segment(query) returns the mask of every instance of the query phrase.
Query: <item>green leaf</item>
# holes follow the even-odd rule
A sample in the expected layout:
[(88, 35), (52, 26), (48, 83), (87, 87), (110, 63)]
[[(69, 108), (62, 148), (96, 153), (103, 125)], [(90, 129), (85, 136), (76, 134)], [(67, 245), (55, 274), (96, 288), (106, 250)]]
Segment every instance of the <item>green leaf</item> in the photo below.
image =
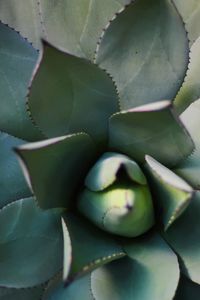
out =
[(44, 212), (37, 207), (33, 198), (27, 198), (16, 201), (4, 207), (0, 212), (0, 286), (14, 288), (21, 288), (32, 287), (44, 283), (58, 272), (62, 264), (62, 234), (60, 220), (60, 212), (55, 210)]
[(135, 1), (112, 21), (101, 37), (100, 44), (97, 48), (96, 61), (102, 67), (106, 69), (113, 77), (117, 85), (120, 97), (122, 109), (129, 109), (136, 106), (166, 99), (173, 99), (177, 93), (185, 76), (189, 57), (189, 47), (186, 32), (182, 21), (171, 1), (165, 0), (142, 0)]
[(0, 300), (28, 300), (41, 300), (41, 297), (43, 293), (44, 288), (43, 286), (39, 286), (39, 287), (23, 289), (16, 289), (0, 288)]
[(42, 15), (42, 19), (46, 38), (55, 45), (59, 45), (75, 55), (92, 59), (94, 54), (97, 42), (102, 30), (113, 16), (116, 13), (126, 4), (130, 3), (131, 0), (80, 0), (76, 0), (76, 2), (69, 0), (62, 0), (55, 2), (49, 3), (49, 0), (42, 0), (40, 3)]
[(23, 176), (22, 172), (12, 148), (20, 145), (25, 142), (12, 136), (2, 132), (0, 132), (0, 189), (0, 208), (7, 204), (21, 198), (30, 196), (31, 194)]
[[(83, 219), (72, 214), (65, 214), (64, 219), (70, 236), (72, 247), (72, 261), (70, 273), (68, 278), (64, 278), (65, 282), (69, 283), (80, 276), (90, 272), (96, 268), (111, 261), (118, 259), (126, 255), (125, 254), (120, 245), (116, 242), (112, 236), (100, 230), (84, 219)], [(65, 227), (63, 227), (65, 233)]]
[(196, 195), (187, 209), (183, 215), (177, 220), (175, 225), (170, 227), (168, 231), (164, 234), (166, 239), (180, 257), (180, 261), (182, 266), (183, 272), (193, 281), (200, 284), (200, 241), (199, 237), (200, 233), (200, 226), (199, 222), (200, 218), (200, 192), (196, 192)]
[(55, 279), (51, 281), (50, 281), (44, 294), (42, 300), (90, 300), (94, 300), (91, 290), (90, 281), (90, 275), (87, 275), (77, 280), (72, 283), (66, 288), (61, 280), (61, 276), (59, 276)]
[(41, 46), (40, 38), (42, 34), (41, 18), (39, 14), (40, 8), (37, 0), (7, 0), (0, 2), (0, 19), (2, 22), (7, 24), (13, 28), (18, 31), (26, 38), (37, 48)]
[(0, 18), (4, 23), (8, 23), (12, 27), (21, 32), (21, 34), (29, 39), (29, 41), (33, 42), (35, 47), (39, 48), (41, 46), (40, 39), (42, 36), (50, 41), (55, 45), (59, 45), (71, 53), (80, 56), (92, 59), (94, 54), (97, 42), (102, 30), (113, 16), (116, 13), (126, 4), (130, 3), (132, 0), (76, 0), (76, 2), (69, 0), (50, 1), (48, 0), (22, 0), (7, 0), (0, 2)]
[(199, 189), (200, 189), (200, 133), (199, 129), (200, 121), (199, 123), (200, 109), (200, 99), (190, 105), (180, 116), (183, 123), (186, 127), (190, 134), (195, 144), (195, 148), (191, 154), (181, 163), (175, 168), (175, 172), (177, 173), (188, 181), (194, 188)]
[(179, 271), (177, 259), (175, 255), (163, 240), (159, 236), (155, 235), (139, 240), (132, 240), (125, 248), (129, 257), (113, 262), (98, 269), (93, 272), (91, 278), (91, 287), (95, 299), (101, 299), (108, 300), (112, 299), (121, 300), (128, 300), (132, 299), (137, 300), (172, 300), (175, 293), (179, 278)]
[(88, 61), (84, 59), (76, 57), (60, 51), (45, 43), (40, 62), (31, 86), (28, 103), (33, 118), (45, 134), (50, 137), (82, 131), (86, 132), (92, 136), (97, 142), (102, 143), (107, 141), (108, 117), (118, 110), (117, 96), (114, 84), (108, 75), (102, 70)]
[(190, 51), (190, 62), (188, 66), (188, 69), (186, 77), (183, 84), (174, 101), (174, 105), (178, 113), (180, 113), (184, 111), (191, 103), (200, 98), (200, 86), (199, 82), (200, 72), (199, 66), (200, 62), (200, 38), (196, 40), (196, 41), (192, 46)]
[(183, 275), (180, 280), (177, 292), (175, 297), (174, 300), (199, 300), (200, 298), (200, 287), (199, 285), (194, 283), (185, 277)]
[(170, 170), (158, 162), (150, 156), (146, 156), (147, 167), (150, 175), (151, 184), (152, 188), (152, 192), (154, 193), (154, 199), (159, 212), (159, 216), (160, 216), (166, 231), (170, 227), (173, 222), (183, 213), (190, 203), (193, 195), (193, 189), (185, 181)]
[(126, 156), (118, 153), (106, 152), (108, 153), (103, 154), (97, 162), (92, 168), (85, 179), (85, 183), (86, 187), (92, 191), (101, 191), (112, 185), (117, 179), (118, 172), (123, 168), (124, 168), (127, 175), (133, 182), (143, 185), (146, 185), (147, 183), (146, 179), (142, 171), (137, 163), (130, 159)]
[(150, 155), (162, 163), (171, 166), (175, 165), (189, 155), (192, 151), (194, 147), (193, 142), (183, 126), (176, 117), (169, 101), (161, 101), (159, 102), (146, 105), (130, 110), (115, 114), (110, 118), (110, 146), (112, 150), (119, 151), (130, 156), (133, 159), (140, 162), (144, 162), (144, 158), (146, 154)]
[(19, 138), (21, 138), (30, 141), (41, 139), (42, 137), (41, 133), (33, 125), (26, 110), (25, 98), (27, 93), (28, 85), (34, 65), (35, 65), (37, 57), (37, 53), (27, 41), (22, 38), (19, 34), (7, 26), (0, 23), (0, 108), (1, 106), (0, 115), (0, 130), (4, 131)]
[(190, 42), (190, 45), (199, 37), (200, 33), (200, 11), (199, 0), (189, 0), (191, 1), (185, 0), (173, 0), (178, 10), (182, 17), (186, 27), (186, 31), (187, 30)]
[(57, 207), (68, 207), (73, 204), (73, 196), (77, 193), (77, 189), (84, 178), (94, 157), (94, 146), (92, 141), (88, 135), (80, 132), (79, 134), (69, 135), (33, 143), (27, 144), (16, 149), (18, 156), (19, 156), (23, 171), (27, 181), (32, 189), (35, 195), (40, 207), (45, 209)]

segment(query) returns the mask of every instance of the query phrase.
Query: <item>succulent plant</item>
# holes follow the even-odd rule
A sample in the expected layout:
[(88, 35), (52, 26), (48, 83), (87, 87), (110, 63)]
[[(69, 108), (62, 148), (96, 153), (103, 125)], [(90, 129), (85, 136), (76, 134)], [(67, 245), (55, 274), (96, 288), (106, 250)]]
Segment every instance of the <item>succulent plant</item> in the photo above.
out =
[(40, 1), (8, 0), (0, 3), (0, 103), (0, 206), (0, 299), (45, 300), (81, 299), (86, 300), (131, 300), (187, 300), (200, 298), (200, 136), (199, 130), (200, 92), (200, 39), (199, 8), (198, 1), (160, 0), (112, 0)]

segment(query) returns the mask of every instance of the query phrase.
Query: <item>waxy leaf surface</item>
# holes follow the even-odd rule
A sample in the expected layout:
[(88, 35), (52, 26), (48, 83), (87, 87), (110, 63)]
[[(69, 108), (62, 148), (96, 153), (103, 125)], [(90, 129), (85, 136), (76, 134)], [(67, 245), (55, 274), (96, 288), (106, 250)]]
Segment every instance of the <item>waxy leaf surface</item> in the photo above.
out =
[(25, 101), (28, 86), (34, 66), (35, 66), (38, 54), (36, 50), (24, 39), (16, 32), (0, 22), (0, 108), (0, 129), (14, 136), (30, 141), (41, 139), (42, 135), (33, 125), (26, 110), (26, 99)]
[(99, 46), (97, 47), (96, 62), (110, 73), (116, 82), (120, 97), (120, 101), (122, 109), (129, 109), (136, 106), (164, 99), (173, 99), (180, 87), (184, 78), (187, 69), (189, 54), (189, 47), (185, 29), (182, 21), (171, 1), (165, 0), (142, 0), (135, 1), (112, 21), (110, 25), (102, 35)]
[(0, 255), (0, 286), (14, 288), (23, 288), (36, 286), (47, 281), (58, 272), (62, 265), (62, 233), (60, 219), (60, 212), (55, 210), (44, 212), (37, 207), (34, 198), (27, 198), (16, 201), (4, 207), (0, 212), (0, 246), (1, 250)]
[(175, 255), (165, 242), (158, 236), (153, 236), (142, 240), (132, 240), (125, 248), (129, 258), (124, 258), (122, 259), (99, 268), (92, 273), (91, 280), (91, 287), (95, 299), (101, 299), (108, 300), (112, 299), (121, 300), (128, 300), (132, 299), (137, 300), (172, 300), (177, 286), (178, 285), (179, 275), (178, 261)]
[(192, 152), (194, 145), (191, 138), (184, 127), (177, 118), (173, 111), (169, 101), (162, 101), (142, 106), (130, 110), (115, 114), (110, 119), (110, 138), (109, 143), (112, 150), (118, 151), (127, 155), (139, 162), (144, 162), (144, 158), (146, 154), (150, 155), (160, 162), (169, 166), (175, 165), (188, 156)]
[(43, 142), (30, 143), (16, 149), (27, 181), (29, 184), (35, 195), (40, 207), (45, 209), (59, 207), (68, 207), (74, 204), (74, 200), (73, 196), (78, 192), (78, 188), (82, 181), (93, 159), (94, 151), (94, 146), (92, 141), (88, 135), (83, 133), (77, 134), (41, 141)]
[(60, 51), (45, 43), (41, 59), (31, 86), (28, 103), (32, 117), (46, 135), (46, 136), (51, 137), (83, 131), (91, 135), (95, 140), (101, 144), (107, 142), (108, 124), (108, 119), (114, 112), (118, 111), (118, 102), (115, 87), (109, 76), (95, 65), (84, 59), (76, 57)]

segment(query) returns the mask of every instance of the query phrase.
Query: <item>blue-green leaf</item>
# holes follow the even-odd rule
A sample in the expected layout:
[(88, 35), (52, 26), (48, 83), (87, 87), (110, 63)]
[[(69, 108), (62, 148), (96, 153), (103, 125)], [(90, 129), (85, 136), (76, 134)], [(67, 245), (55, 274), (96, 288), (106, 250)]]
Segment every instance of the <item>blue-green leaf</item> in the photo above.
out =
[(57, 273), (62, 266), (62, 255), (63, 251), (62, 246), (62, 234), (60, 218), (60, 212), (55, 210), (44, 212), (37, 207), (33, 198), (25, 198), (27, 199), (22, 199), (5, 206), (0, 212), (0, 286), (14, 288), (23, 288), (36, 286), (45, 282)]
[(168, 231), (165, 234), (166, 239), (172, 247), (180, 257), (180, 264), (181, 262), (183, 272), (193, 281), (200, 284), (200, 238), (199, 240), (200, 232), (200, 226), (199, 222), (200, 218), (200, 193), (198, 190), (195, 197), (183, 215), (178, 219), (175, 225), (170, 227)]
[(18, 163), (17, 158), (15, 154), (12, 149), (13, 148), (25, 143), (24, 141), (2, 132), (0, 132), (0, 189), (0, 207), (2, 207), (10, 202), (22, 198), (27, 197), (31, 195), (31, 193), (27, 185), (20, 167)]
[(33, 126), (26, 109), (25, 99), (27, 94), (28, 84), (30, 80), (32, 71), (36, 63), (37, 57), (38, 55), (36, 50), (24, 39), (16, 32), (0, 22), (0, 108), (1, 106), (0, 115), (0, 129), (14, 136), (30, 141), (38, 140), (43, 137), (36, 127)]
[(144, 162), (144, 158), (146, 154), (150, 155), (160, 162), (168, 166), (172, 166), (184, 159), (190, 154), (194, 148), (194, 145), (192, 139), (186, 131), (184, 127), (177, 118), (171, 106), (169, 101), (162, 101), (138, 107), (137, 108), (115, 114), (110, 119), (110, 138), (109, 142), (111, 150), (119, 151), (129, 156), (133, 159), (140, 162)]
[(113, 113), (118, 111), (118, 101), (115, 87), (110, 77), (102, 70), (95, 65), (84, 59), (73, 56), (63, 52), (45, 43), (44, 44), (44, 49), (37, 67), (36, 72), (31, 85), (28, 103), (32, 117), (44, 133), (49, 137), (54, 137), (60, 135), (69, 134), (84, 131), (91, 135), (97, 142), (101, 144), (107, 142), (108, 128), (108, 119)]
[[(78, 277), (90, 272), (96, 268), (104, 264), (122, 257), (126, 255), (125, 254), (120, 245), (116, 242), (112, 236), (100, 230), (84, 219), (76, 216), (72, 214), (65, 214), (64, 219), (65, 223), (68, 230), (71, 241), (72, 249), (72, 259), (71, 268), (69, 276), (64, 278), (65, 282), (69, 283)], [(67, 275), (65, 271), (65, 265), (64, 268), (64, 276)], [(67, 230), (63, 227), (64, 232)]]
[(41, 300), (41, 297), (43, 293), (44, 287), (42, 286), (38, 286), (40, 287), (21, 289), (14, 289), (4, 288), (0, 288), (0, 300)]
[(102, 67), (106, 69), (113, 77), (117, 85), (120, 97), (120, 101), (122, 109), (129, 109), (141, 105), (164, 99), (173, 99), (181, 86), (186, 73), (189, 57), (189, 47), (186, 32), (183, 23), (172, 2), (168, 0), (142, 0), (135, 1), (115, 18), (106, 29), (101, 36), (100, 44), (97, 48), (96, 61)]
[(121, 300), (128, 300), (132, 299), (137, 300), (172, 300), (174, 296), (179, 280), (179, 271), (178, 262), (176, 256), (164, 241), (159, 236), (155, 235), (156, 236), (147, 237), (142, 240), (132, 240), (125, 248), (126, 251), (129, 257), (116, 261), (97, 269), (98, 270), (93, 271), (91, 278), (91, 287), (95, 299), (101, 299), (108, 300), (112, 299)]
[(94, 144), (88, 135), (83, 133), (59, 137), (33, 143), (26, 144), (16, 149), (26, 178), (29, 185), (33, 191), (39, 204), (39, 206), (45, 209), (56, 207), (68, 207), (74, 203), (73, 196), (77, 193), (77, 189), (87, 173), (88, 169), (94, 158)]
[(147, 168), (148, 168), (151, 184), (154, 201), (158, 210), (158, 214), (161, 220), (164, 225), (166, 231), (176, 219), (183, 213), (190, 203), (193, 195), (193, 190), (191, 186), (181, 178), (164, 166), (151, 157), (146, 156)]

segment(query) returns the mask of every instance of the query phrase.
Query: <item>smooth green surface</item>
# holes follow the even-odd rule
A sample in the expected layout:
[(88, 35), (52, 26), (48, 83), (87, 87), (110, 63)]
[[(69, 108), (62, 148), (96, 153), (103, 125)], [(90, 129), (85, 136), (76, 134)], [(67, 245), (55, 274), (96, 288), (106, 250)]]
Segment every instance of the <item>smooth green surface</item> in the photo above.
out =
[(46, 38), (53, 43), (61, 46), (71, 53), (82, 57), (93, 58), (97, 42), (101, 34), (102, 30), (113, 16), (117, 12), (126, 4), (132, 1), (128, 0), (72, 0), (61, 0), (50, 3), (49, 0), (39, 0), (40, 4), (45, 31)]
[(151, 195), (148, 186), (143, 186), (131, 184), (121, 184), (116, 183), (104, 191), (100, 192), (93, 192), (85, 188), (80, 195), (78, 201), (78, 207), (79, 211), (101, 229), (114, 234), (127, 237), (135, 237), (141, 235), (152, 227), (154, 223), (154, 210)]
[(35, 288), (20, 289), (16, 289), (0, 288), (0, 300), (41, 300), (41, 297), (43, 293), (44, 287), (40, 286)]
[(183, 276), (182, 276), (180, 280), (177, 292), (175, 297), (174, 300), (199, 300), (200, 298), (200, 286), (194, 283)]
[(91, 290), (90, 281), (90, 275), (85, 275), (85, 276), (77, 280), (72, 283), (67, 287), (64, 287), (64, 283), (61, 280), (61, 276), (59, 276), (48, 284), (47, 288), (42, 298), (42, 300), (94, 300)]
[(25, 198), (12, 203), (0, 210), (0, 246), (1, 250), (0, 255), (0, 286), (4, 287), (21, 288), (32, 287), (45, 282), (57, 273), (62, 265), (62, 255), (63, 251), (62, 246), (62, 233), (60, 219), (60, 212), (55, 210), (44, 212), (37, 207), (34, 198)]
[(199, 237), (200, 233), (200, 227), (199, 223), (200, 217), (200, 192), (198, 191), (195, 198), (192, 201), (190, 205), (185, 212), (169, 230), (165, 234), (166, 239), (172, 247), (180, 257), (180, 262), (183, 269), (184, 273), (196, 283), (200, 284), (200, 241)]
[(42, 36), (42, 32), (41, 19), (39, 15), (39, 9), (38, 0), (7, 0), (0, 2), (0, 19), (3, 23), (7, 24), (13, 28), (18, 31), (26, 38), (37, 48), (41, 46), (40, 40), (40, 36)]
[(175, 4), (185, 23), (186, 29), (187, 30), (190, 42), (191, 45), (199, 36), (200, 34), (200, 9), (199, 0), (173, 0), (173, 1)]
[(0, 288), (0, 300), (41, 300), (41, 297), (43, 293), (44, 287), (43, 287), (39, 286), (41, 287), (22, 289), (16, 289)]
[(13, 148), (25, 143), (24, 141), (2, 132), (0, 132), (0, 207), (2, 207), (10, 202), (21, 198), (30, 196), (31, 193), (27, 185), (20, 167), (18, 163), (17, 158), (14, 152), (13, 153)]
[(26, 105), (25, 103), (28, 86), (34, 66), (35, 66), (38, 54), (29, 43), (25, 40), (15, 31), (0, 23), (0, 108), (1, 106), (0, 115), (0, 129), (14, 136), (30, 141), (41, 139), (41, 134), (33, 125), (26, 110)]
[(70, 237), (72, 246), (72, 262), (70, 274), (68, 278), (64, 278), (66, 282), (70, 282), (80, 276), (92, 271), (93, 270), (98, 267), (113, 260), (119, 259), (125, 255), (120, 245), (115, 241), (113, 237), (104, 232), (100, 230), (84, 219), (68, 213), (64, 218)]
[(67, 207), (74, 203), (73, 195), (78, 192), (77, 188), (84, 178), (93, 159), (94, 151), (94, 146), (92, 141), (88, 135), (83, 133), (82, 133), (46, 140), (41, 142), (31, 143), (17, 148), (17, 152), (21, 163), (24, 174), (35, 195), (39, 206), (45, 209), (56, 207)]
[(183, 123), (184, 123), (188, 130), (195, 144), (195, 148), (191, 155), (187, 158), (179, 165), (176, 167), (175, 172), (176, 172), (181, 176), (187, 180), (194, 188), (199, 189), (200, 189), (200, 99), (190, 105), (180, 116)]
[(118, 151), (128, 155), (133, 159), (140, 162), (144, 162), (144, 158), (146, 154), (151, 155), (160, 162), (169, 166), (173, 166), (188, 156), (192, 151), (194, 147), (193, 142), (183, 126), (179, 121), (172, 108), (169, 101), (160, 101), (160, 102), (142, 106), (134, 109), (115, 114), (110, 118), (109, 135), (109, 142), (111, 150)]
[(167, 0), (142, 0), (138, 1), (133, 1), (133, 4), (116, 17), (104, 33), (99, 47), (97, 47), (97, 53), (96, 62), (110, 73), (116, 82), (119, 92), (121, 105), (122, 109), (129, 109), (136, 106), (164, 99), (173, 99), (178, 91), (185, 76), (188, 63), (189, 53), (189, 46), (183, 22), (171, 2)]
[(154, 202), (158, 209), (158, 213), (164, 226), (166, 231), (172, 224), (185, 210), (188, 206), (192, 200), (193, 190), (191, 186), (181, 178), (164, 166), (151, 157), (146, 156), (146, 160), (147, 166), (149, 172), (150, 180), (150, 185), (152, 188)]
[(108, 119), (113, 113), (118, 111), (118, 102), (117, 95), (114, 84), (108, 75), (93, 64), (84, 59), (76, 57), (60, 51), (45, 43), (42, 56), (41, 55), (39, 66), (37, 66), (37, 72), (33, 80), (30, 91), (28, 103), (33, 118), (45, 134), (50, 137), (83, 131), (91, 135), (95, 141), (101, 144), (107, 142), (108, 126)]
[(76, 55), (84, 57), (93, 58), (96, 45), (97, 42), (102, 30), (117, 11), (130, 2), (130, 0), (72, 0), (60, 0), (56, 1), (42, 0), (8, 0), (0, 2), (0, 20), (19, 30), (23, 36), (28, 38), (38, 49), (41, 45), (40, 38), (42, 36), (56, 45), (59, 45), (68, 51)]
[(144, 175), (138, 164), (124, 155), (117, 153), (112, 152), (108, 152), (103, 154), (91, 169), (86, 177), (85, 182), (86, 187), (92, 191), (101, 191), (105, 189), (110, 186), (119, 179), (120, 180), (118, 172), (119, 172), (123, 169), (130, 180), (136, 183), (143, 185), (147, 183)]
[(124, 258), (118, 261), (111, 263), (96, 270), (92, 273), (91, 282), (92, 291), (95, 299), (99, 299), (108, 300), (112, 299), (119, 300), (128, 300), (132, 299), (137, 300), (172, 300), (177, 286), (178, 285), (179, 275), (178, 261), (175, 255), (165, 242), (158, 236), (152, 236), (152, 237), (144, 239), (144, 241), (130, 241), (129, 246), (126, 246), (126, 250), (130, 258)]
[(200, 72), (199, 66), (200, 62), (200, 38), (198, 38), (192, 46), (190, 51), (190, 62), (188, 66), (187, 76), (186, 77), (183, 84), (174, 101), (175, 108), (179, 114), (180, 113), (183, 112), (191, 103), (200, 98), (200, 86), (199, 82)]

